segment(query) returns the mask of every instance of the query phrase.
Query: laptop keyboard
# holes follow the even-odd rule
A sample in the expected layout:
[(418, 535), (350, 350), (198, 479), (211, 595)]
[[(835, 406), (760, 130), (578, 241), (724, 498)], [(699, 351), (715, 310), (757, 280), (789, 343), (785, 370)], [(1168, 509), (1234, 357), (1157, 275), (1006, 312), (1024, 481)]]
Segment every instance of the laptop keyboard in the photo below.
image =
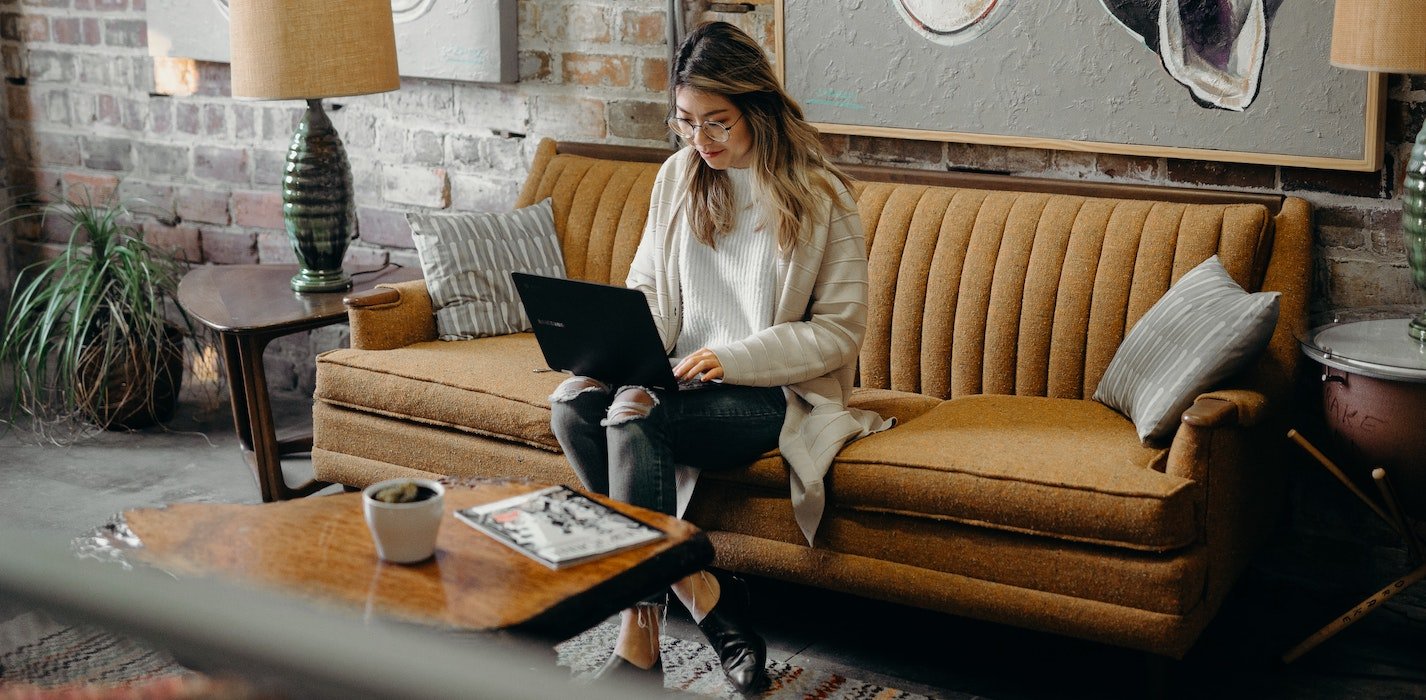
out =
[(719, 382), (710, 382), (695, 378), (689, 379), (681, 379), (677, 380), (677, 387), (678, 391), (689, 391), (698, 390), (710, 387), (717, 386)]

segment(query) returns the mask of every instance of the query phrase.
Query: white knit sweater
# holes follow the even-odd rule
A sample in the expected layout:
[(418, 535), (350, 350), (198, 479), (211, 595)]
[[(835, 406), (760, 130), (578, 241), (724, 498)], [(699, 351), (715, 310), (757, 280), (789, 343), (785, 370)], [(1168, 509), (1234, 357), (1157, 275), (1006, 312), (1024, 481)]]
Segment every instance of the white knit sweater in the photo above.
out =
[[(838, 201), (826, 200), (805, 222), (800, 243), (791, 254), (778, 256), (778, 289), (771, 325), (742, 339), (711, 347), (731, 384), (784, 387), (788, 408), (778, 447), (789, 467), (794, 515), (810, 545), (825, 509), (826, 495), (823, 480), (837, 452), (848, 441), (892, 426), (893, 421), (846, 405), (854, 384), (856, 363), (867, 322), (868, 276), (864, 236), (856, 204), (850, 193), (837, 183)], [(682, 211), (689, 186), (685, 176), (690, 158), (698, 158), (691, 148), (684, 148), (666, 161), (655, 180), (648, 219), (626, 285), (644, 292), (668, 353), (674, 349), (683, 327), (678, 239), (688, 234)], [(678, 514), (682, 514), (696, 481), (697, 471), (679, 470)]]
[(679, 261), (684, 323), (675, 344), (674, 356), (681, 358), (702, 348), (727, 344), (747, 337), (771, 325), (776, 292), (778, 251), (776, 232), (764, 226), (760, 208), (755, 206), (751, 185), (751, 172), (747, 169), (728, 169), (734, 204), (734, 217), (729, 230), (719, 232), (713, 247), (700, 243), (688, 229), (680, 241)]

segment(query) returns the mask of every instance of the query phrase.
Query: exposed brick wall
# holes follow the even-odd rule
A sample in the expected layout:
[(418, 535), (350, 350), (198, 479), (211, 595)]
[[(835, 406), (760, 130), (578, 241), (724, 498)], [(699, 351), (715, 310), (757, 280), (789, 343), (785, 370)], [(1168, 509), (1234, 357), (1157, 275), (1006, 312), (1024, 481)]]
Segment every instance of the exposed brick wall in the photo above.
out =
[[(13, 235), (9, 227), (0, 227), (0, 290), (9, 291), (14, 285), (14, 263), (12, 259), (13, 247), (12, 243)], [(8, 210), (10, 203), (10, 188), (6, 186), (9, 179), (3, 174), (9, 171), (9, 149), (0, 144), (0, 211)], [(8, 91), (0, 89), (0, 124), (7, 124), (9, 112), (8, 107)], [(5, 313), (8, 307), (9, 293), (0, 294), (0, 314)]]
[[(154, 60), (147, 56), (144, 0), (0, 0), (0, 67), (6, 82), (2, 101), (6, 135), (0, 147), (5, 185), (74, 197), (87, 189), (101, 199), (109, 193), (144, 198), (154, 206), (140, 221), (149, 238), (179, 251), (189, 262), (221, 264), (295, 262), (281, 224), (279, 185), (288, 142), (304, 108), (299, 102), (241, 102), (230, 97), (228, 65), (175, 62), (155, 80)], [(664, 144), (665, 16), (660, 0), (577, 2), (566, 0), (520, 0), (520, 83), (508, 86), (405, 79), (399, 92), (326, 101), (352, 163), (360, 237), (348, 255), (348, 264), (369, 269), (389, 261), (417, 266), (403, 212), (418, 209), (504, 210), (513, 202), (538, 139), (543, 136), (655, 146)], [(273, 389), (311, 392), (315, 353), (346, 342), (343, 331), (299, 335), (274, 344), (267, 354)], [(53, 254), (67, 232), (26, 224), (5, 241), (0, 281), (8, 281), (16, 264)], [(158, 87), (180, 94), (158, 95)]]

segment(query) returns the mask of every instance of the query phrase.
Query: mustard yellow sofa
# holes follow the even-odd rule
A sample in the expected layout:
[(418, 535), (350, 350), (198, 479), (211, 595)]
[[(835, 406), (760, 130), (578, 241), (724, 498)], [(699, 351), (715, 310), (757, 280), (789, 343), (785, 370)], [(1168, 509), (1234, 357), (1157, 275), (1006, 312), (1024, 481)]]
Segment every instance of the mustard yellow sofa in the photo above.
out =
[[(1274, 517), (1281, 490), (1273, 457), (1282, 440), (1276, 424), (1298, 361), (1292, 333), (1305, 323), (1310, 267), (1310, 206), (1290, 197), (855, 166), (871, 270), (870, 313), (854, 404), (900, 418), (900, 426), (846, 446), (830, 471), (828, 505), (815, 547), (808, 547), (793, 518), (785, 466), (775, 452), (750, 465), (703, 476), (686, 517), (710, 533), (720, 567), (945, 612), (1094, 640), (1180, 659), (1207, 624)], [(352, 345), (318, 358), (313, 459), (318, 478), (357, 487), (398, 475), (524, 477), (544, 482), (576, 482), (549, 429), (548, 396), (563, 376), (546, 371), (532, 333), (454, 342), (437, 341), (426, 287), (418, 280), (350, 298)], [(1090, 399), (1123, 336), (1178, 277), (1214, 253), (1245, 289), (1281, 291), (1279, 324), (1268, 349), (1250, 371), (1198, 399), (1169, 443), (1141, 445), (1130, 420)], [(568, 271), (572, 277), (622, 284), (642, 230), (653, 179), (665, 151), (542, 142), (516, 206), (551, 197)]]

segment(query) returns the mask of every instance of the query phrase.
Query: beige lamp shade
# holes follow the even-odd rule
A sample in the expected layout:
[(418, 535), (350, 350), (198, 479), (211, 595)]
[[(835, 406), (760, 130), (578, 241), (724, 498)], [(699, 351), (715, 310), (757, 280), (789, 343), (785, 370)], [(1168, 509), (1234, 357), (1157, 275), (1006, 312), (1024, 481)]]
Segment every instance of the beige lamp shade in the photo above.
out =
[(399, 85), (391, 0), (233, 0), (229, 3), (232, 89), (233, 97), (261, 99), (313, 99), (392, 91)]
[(1417, 74), (1426, 73), (1426, 0), (1336, 0), (1333, 22), (1331, 62), (1335, 66), (1359, 70), (1393, 73)]

